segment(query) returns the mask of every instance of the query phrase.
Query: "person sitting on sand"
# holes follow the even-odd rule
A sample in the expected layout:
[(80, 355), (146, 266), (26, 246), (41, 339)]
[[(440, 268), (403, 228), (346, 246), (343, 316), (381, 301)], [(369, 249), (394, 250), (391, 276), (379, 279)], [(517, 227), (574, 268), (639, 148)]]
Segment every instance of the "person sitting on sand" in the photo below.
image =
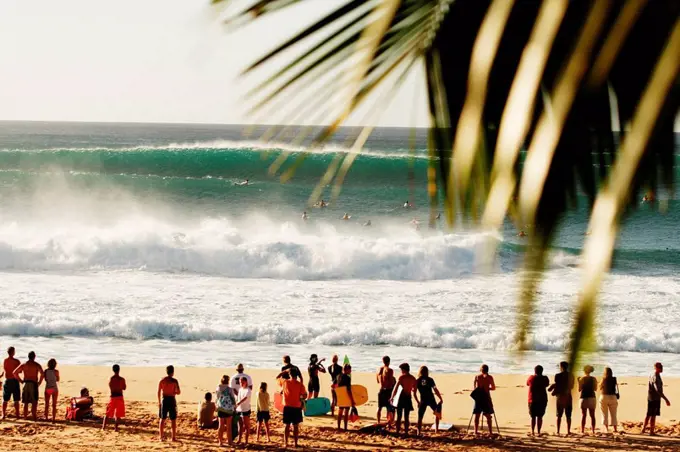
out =
[[(407, 363), (402, 363), (399, 367), (401, 374), (397, 381), (391, 397), (392, 403), (396, 408), (397, 415), (396, 422), (396, 433), (399, 434), (403, 417), (404, 423), (404, 431), (406, 435), (408, 435), (410, 423), (410, 413), (413, 409), (412, 398), (412, 394), (416, 391), (417, 383), (416, 378), (410, 374), (410, 365)], [(394, 400), (400, 386), (402, 390), (398, 400)]]
[(578, 379), (579, 388), (581, 403), (582, 418), (581, 423), (581, 433), (584, 434), (587, 417), (588, 413), (591, 418), (591, 424), (592, 432), (594, 435), (596, 422), (595, 418), (596, 398), (597, 382), (596, 378), (590, 375), (594, 370), (593, 366), (587, 364), (584, 368), (585, 375)]
[(531, 419), (531, 434), (533, 437), (536, 429), (540, 437), (543, 423), (543, 417), (545, 414), (548, 402), (548, 397), (546, 389), (550, 386), (549, 378), (543, 374), (543, 366), (537, 365), (534, 370), (534, 374), (529, 377), (526, 384), (529, 388), (528, 393), (528, 402), (529, 412)]
[(332, 360), (332, 364), (327, 368), (330, 378), (331, 376), (331, 397), (332, 395), (331, 404), (331, 416), (334, 416), (335, 410), (337, 403), (337, 395), (335, 391), (337, 378), (342, 372), (342, 367), (338, 363), (339, 358), (338, 355), (333, 355)]
[(308, 398), (318, 398), (320, 390), (320, 384), (319, 373), (326, 373), (326, 370), (322, 363), (325, 359), (318, 360), (318, 356), (315, 354), (310, 355), (310, 363), (308, 366), (308, 373), (309, 377), (308, 388)]
[(180, 386), (178, 380), (174, 378), (174, 366), (170, 365), (166, 368), (167, 376), (160, 380), (158, 386), (157, 395), (159, 410), (159, 441), (164, 441), (165, 420), (169, 418), (171, 422), (171, 441), (176, 442), (176, 430), (177, 408), (177, 403), (176, 396), (181, 394)]
[(58, 397), (58, 383), (60, 380), (59, 372), (56, 368), (58, 362), (53, 358), (48, 361), (47, 368), (44, 372), (44, 377), (46, 384), (44, 393), (45, 401), (45, 419), (49, 420), (49, 413), (50, 401), (52, 408), (52, 422), (55, 422), (56, 418), (56, 409)]
[[(417, 430), (419, 437), (422, 433), (422, 421), (427, 408), (431, 408), (435, 417), (435, 433), (438, 433), (439, 423), (441, 416), (443, 401), (441, 394), (437, 387), (435, 382), (429, 375), (429, 369), (425, 366), (421, 366), (417, 379), (417, 391), (413, 391), (418, 407), (418, 421)], [(438, 404), (435, 400), (435, 393), (439, 400)]]
[(113, 374), (109, 380), (110, 398), (106, 410), (102, 425), (102, 430), (105, 430), (107, 423), (107, 419), (114, 419), (114, 430), (118, 431), (119, 420), (125, 418), (125, 403), (123, 393), (127, 388), (125, 379), (120, 376), (120, 367), (117, 363), (112, 366)]
[[(16, 368), (13, 373), (14, 378), (24, 385), (22, 393), (23, 411), (23, 417), (27, 419), (29, 405), (31, 405), (32, 420), (37, 421), (37, 405), (39, 398), (39, 387), (42, 383), (44, 378), (44, 372), (41, 365), (35, 361), (36, 353), (32, 351), (28, 355), (28, 361)], [(24, 378), (19, 377), (22, 373)]]
[(247, 379), (241, 377), (241, 387), (237, 395), (236, 408), (236, 412), (239, 413), (239, 428), (238, 443), (240, 443), (244, 432), (245, 432), (245, 445), (247, 445), (249, 440), (251, 406), (252, 390), (248, 383)]
[(380, 386), (378, 396), (377, 423), (380, 425), (382, 408), (385, 408), (387, 417), (387, 424), (389, 425), (393, 423), (394, 417), (394, 408), (390, 402), (393, 391), (396, 384), (396, 380), (394, 376), (394, 371), (389, 367), (391, 360), (389, 356), (385, 356), (382, 358), (383, 366), (377, 370), (376, 379)]
[(235, 396), (237, 396), (241, 388), (241, 380), (246, 378), (248, 388), (252, 390), (253, 386), (253, 382), (251, 377), (247, 374), (244, 373), (244, 368), (243, 364), (239, 363), (236, 368), (237, 373), (232, 376), (230, 380), (230, 384)]
[(267, 391), (267, 382), (261, 382), (257, 400), (257, 421), (256, 440), (259, 442), (261, 426), (266, 431), (267, 442), (270, 442), (269, 428), (270, 414), (270, 397)]
[(617, 378), (613, 376), (613, 370), (609, 367), (605, 367), (604, 374), (599, 387), (601, 392), (600, 399), (600, 407), (603, 419), (603, 424), (607, 432), (609, 432), (609, 426), (613, 426), (613, 430), (616, 434), (618, 424), (617, 419), (618, 401), (619, 395)]
[(476, 401), (473, 409), (475, 429), (474, 430), (475, 435), (479, 435), (479, 419), (482, 414), (486, 417), (488, 426), (489, 434), (493, 434), (491, 417), (494, 413), (493, 402), (490, 393), (496, 389), (495, 381), (489, 373), (489, 366), (485, 364), (480, 367), (480, 373), (475, 378), (473, 384), (473, 395), (478, 388), (477, 396), (472, 398)]
[(574, 375), (568, 370), (569, 366), (567, 361), (560, 362), (560, 373), (556, 374), (554, 382), (548, 389), (556, 399), (557, 429), (557, 435), (560, 435), (562, 416), (565, 415), (567, 427), (567, 435), (571, 435), (571, 422), (573, 401), (572, 398), (572, 393), (575, 383)]
[(3, 390), (2, 419), (4, 420), (6, 416), (7, 405), (11, 398), (13, 399), (15, 411), (15, 415), (17, 419), (20, 417), (19, 410), (19, 403), (21, 396), (21, 390), (19, 381), (14, 376), (14, 372), (21, 364), (18, 359), (14, 358), (15, 352), (15, 347), (9, 347), (7, 351), (8, 356), (3, 363), (3, 368), (6, 379), (4, 383)]
[(75, 397), (71, 398), (72, 407), (75, 408), (75, 415), (74, 419), (77, 421), (88, 421), (99, 420), (97, 416), (95, 416), (93, 408), (94, 402), (94, 398), (90, 396), (89, 391), (87, 387), (82, 387), (79, 393), (79, 397)]
[(224, 434), (226, 430), (228, 445), (233, 445), (233, 422), (236, 406), (236, 402), (233, 390), (230, 384), (229, 376), (223, 375), (216, 389), (216, 395), (218, 415), (218, 444), (220, 447), (224, 445)]
[(650, 377), (648, 383), (648, 394), (647, 413), (641, 433), (644, 434), (649, 424), (649, 434), (653, 436), (655, 433), (655, 427), (656, 417), (660, 416), (661, 400), (664, 400), (667, 406), (672, 405), (664, 393), (661, 375), (663, 371), (663, 365), (658, 361), (654, 366), (654, 372)]
[(349, 395), (351, 406), (338, 406), (337, 428), (341, 431), (341, 420), (344, 420), (344, 430), (347, 431), (348, 427), (348, 422), (351, 409), (355, 407), (355, 404), (352, 392), (351, 383), (351, 364), (345, 364), (343, 368), (343, 373), (338, 376), (336, 383), (337, 388), (345, 387)]
[(296, 448), (298, 447), (299, 429), (299, 425), (303, 420), (303, 402), (306, 398), (306, 393), (304, 385), (301, 380), (301, 374), (297, 367), (293, 366), (288, 369), (283, 371), (277, 376), (277, 380), (283, 391), (283, 422), (285, 426), (284, 433), (284, 447), (288, 448), (288, 444), (290, 433), (290, 426), (293, 425), (293, 434), (294, 444)]
[(204, 396), (204, 400), (198, 404), (197, 419), (197, 425), (199, 429), (217, 429), (219, 422), (215, 415), (216, 411), (216, 404), (212, 400), (212, 393), (206, 392)]

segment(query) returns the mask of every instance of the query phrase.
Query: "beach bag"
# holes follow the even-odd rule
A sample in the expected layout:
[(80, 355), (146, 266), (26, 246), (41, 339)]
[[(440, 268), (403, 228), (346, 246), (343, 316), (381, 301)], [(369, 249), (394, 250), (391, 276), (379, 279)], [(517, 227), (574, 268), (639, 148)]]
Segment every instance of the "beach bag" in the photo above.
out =
[(218, 394), (216, 406), (218, 411), (226, 414), (233, 415), (235, 408), (235, 400), (231, 388), (227, 388)]

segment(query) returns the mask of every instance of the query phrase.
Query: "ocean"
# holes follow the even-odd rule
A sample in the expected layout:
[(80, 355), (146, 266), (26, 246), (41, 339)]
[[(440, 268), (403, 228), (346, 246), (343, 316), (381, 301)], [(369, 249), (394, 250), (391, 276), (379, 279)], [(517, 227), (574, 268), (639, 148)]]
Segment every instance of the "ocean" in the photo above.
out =
[[(450, 230), (443, 224), (427, 228), (429, 209), (426, 191), (426, 131), (391, 128), (377, 129), (349, 172), (341, 193), (327, 208), (310, 208), (306, 202), (337, 152), (342, 152), (359, 129), (345, 128), (324, 148), (313, 150), (286, 185), (268, 174), (269, 165), (285, 152), (292, 162), (308, 144), (265, 144), (256, 140), (267, 127), (203, 125), (0, 122), (0, 347), (15, 346), (22, 357), (34, 349), (40, 362), (53, 357), (65, 364), (175, 365), (232, 367), (239, 362), (251, 367), (275, 368), (285, 353), (301, 366), (310, 354), (348, 356), (357, 370), (375, 370), (383, 355), (441, 372), (475, 372), (484, 361), (497, 373), (527, 373), (538, 363), (551, 370), (563, 357), (580, 280), (578, 257), (587, 227), (586, 198), (565, 219), (540, 288), (530, 351), (519, 357), (513, 338), (521, 261), (525, 243), (510, 222), (494, 237), (468, 226)], [(614, 268), (606, 280), (598, 312), (598, 351), (587, 358), (597, 366), (611, 365), (619, 375), (646, 375), (654, 361), (663, 361), (671, 375), (680, 369), (680, 277), (679, 203), (672, 199), (664, 215), (644, 203), (627, 217), (617, 245)], [(476, 265), (479, 247), (486, 239), (499, 241), (498, 261), (491, 271), (481, 272)], [(331, 200), (331, 186), (324, 187), (323, 199)], [(291, 135), (274, 141), (291, 143)]]

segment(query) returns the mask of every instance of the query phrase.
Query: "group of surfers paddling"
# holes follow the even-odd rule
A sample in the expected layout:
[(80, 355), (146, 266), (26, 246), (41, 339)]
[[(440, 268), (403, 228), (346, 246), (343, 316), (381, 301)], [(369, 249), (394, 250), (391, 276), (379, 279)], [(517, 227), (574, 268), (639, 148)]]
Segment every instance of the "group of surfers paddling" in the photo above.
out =
[[(595, 429), (596, 392), (600, 392), (599, 403), (605, 428), (617, 431), (618, 383), (611, 369), (607, 367), (600, 382), (592, 376), (593, 366), (585, 366), (583, 376), (575, 379), (566, 362), (562, 362), (553, 382), (543, 374), (543, 366), (537, 366), (527, 381), (529, 414), (531, 418), (531, 434), (541, 433), (549, 392), (556, 398), (557, 432), (559, 436), (563, 417), (566, 421), (567, 434), (571, 434), (572, 392), (577, 382), (582, 415), (581, 432), (586, 433), (586, 419), (590, 416), (593, 434)], [(298, 446), (299, 428), (307, 401), (318, 398), (321, 390), (320, 374), (328, 374), (331, 378), (331, 416), (337, 411), (337, 428), (347, 430), (349, 420), (358, 415), (352, 389), (352, 368), (349, 363), (339, 364), (337, 355), (333, 356), (327, 368), (323, 364), (325, 360), (313, 353), (307, 369), (308, 381), (305, 387), (303, 374), (287, 355), (283, 357), (283, 366), (276, 379), (281, 395), (281, 408), (284, 427), (284, 445), (288, 446), (292, 429), (293, 445)], [(253, 402), (253, 379), (245, 373), (243, 365), (239, 363), (233, 376), (223, 375), (214, 392), (207, 392), (198, 407), (197, 426), (201, 429), (217, 429), (218, 444), (240, 442), (249, 443), (251, 411), (256, 410), (256, 435), (259, 442), (261, 430), (269, 442), (270, 400), (267, 382), (261, 382)], [(400, 434), (403, 423), (405, 435), (409, 432), (411, 412), (417, 407), (417, 435), (422, 434), (424, 416), (429, 408), (434, 414), (434, 432), (438, 432), (444, 399), (427, 367), (423, 365), (416, 376), (412, 375), (409, 363), (400, 363), (398, 378), (391, 366), (390, 356), (385, 356), (376, 374), (378, 393), (377, 423)], [(56, 360), (50, 359), (45, 370), (37, 361), (33, 350), (24, 364), (15, 358), (15, 347), (9, 347), (0, 377), (4, 376), (2, 419), (7, 417), (8, 403), (13, 400), (16, 419), (21, 417), (19, 407), (23, 403), (23, 418), (36, 420), (40, 386), (44, 383), (45, 419), (55, 421), (60, 378)], [(116, 430), (127, 412), (123, 395), (127, 388), (126, 380), (120, 375), (120, 365), (112, 365), (112, 375), (109, 380), (110, 396), (103, 419), (92, 416), (91, 406), (95, 403), (86, 388), (81, 389), (81, 398), (72, 398), (73, 408), (77, 408), (78, 400), (85, 400), (88, 419), (101, 419), (103, 431), (111, 419)], [(159, 382), (157, 390), (159, 416), (158, 433), (160, 442), (165, 439), (166, 420), (170, 420), (172, 442), (177, 440), (177, 397), (182, 393), (172, 365), (166, 367), (166, 374)], [(474, 401), (474, 433), (478, 436), (481, 416), (486, 418), (489, 433), (493, 436), (492, 417), (495, 413), (491, 394), (497, 387), (487, 365), (482, 365), (479, 374), (475, 376), (471, 396)], [(661, 402), (670, 403), (663, 390), (661, 363), (656, 363), (648, 383), (647, 412), (642, 433), (648, 430), (651, 435), (655, 434), (656, 417), (660, 415)], [(339, 403), (338, 388), (347, 389), (348, 401)], [(75, 420), (85, 420), (82, 413), (71, 418)], [(381, 424), (384, 408), (387, 423)]]

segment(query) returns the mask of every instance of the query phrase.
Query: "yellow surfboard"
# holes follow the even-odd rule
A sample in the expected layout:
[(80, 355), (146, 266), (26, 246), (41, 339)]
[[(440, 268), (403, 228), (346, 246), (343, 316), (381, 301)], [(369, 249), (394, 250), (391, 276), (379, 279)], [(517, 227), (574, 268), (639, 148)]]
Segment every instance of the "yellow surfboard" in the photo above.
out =
[[(368, 400), (368, 393), (367, 388), (361, 385), (352, 385), (352, 395), (354, 399), (355, 406), (360, 406), (365, 404)], [(351, 400), (348, 391), (346, 387), (339, 387), (335, 389), (337, 400), (337, 407), (351, 407)]]

